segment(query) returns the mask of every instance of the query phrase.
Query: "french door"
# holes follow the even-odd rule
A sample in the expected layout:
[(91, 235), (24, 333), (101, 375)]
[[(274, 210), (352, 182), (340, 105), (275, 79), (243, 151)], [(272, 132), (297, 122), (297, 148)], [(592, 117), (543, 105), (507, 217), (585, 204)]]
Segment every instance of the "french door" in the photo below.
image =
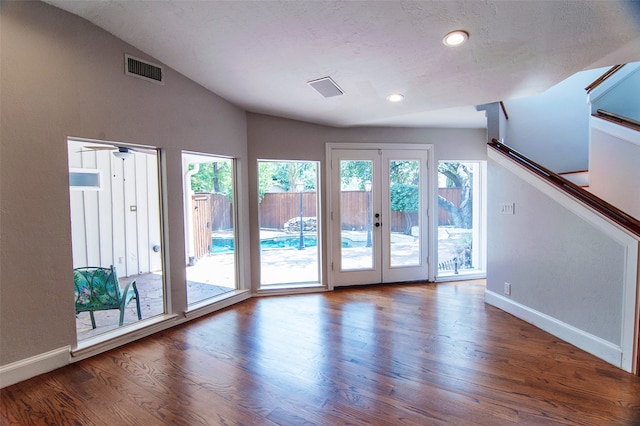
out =
[(331, 157), (330, 168), (331, 214), (330, 237), (331, 285), (336, 286), (424, 280), (429, 279), (428, 251), (428, 201), (429, 197), (428, 178), (429, 148), (419, 149), (410, 146), (405, 149), (343, 149), (333, 146), (328, 150)]

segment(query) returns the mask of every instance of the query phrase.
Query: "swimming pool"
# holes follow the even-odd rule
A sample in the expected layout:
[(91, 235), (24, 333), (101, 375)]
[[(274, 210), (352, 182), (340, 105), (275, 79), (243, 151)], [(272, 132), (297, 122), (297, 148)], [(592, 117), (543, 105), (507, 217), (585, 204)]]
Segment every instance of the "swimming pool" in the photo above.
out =
[[(261, 240), (260, 245), (262, 249), (299, 248), (299, 236), (281, 236)], [(212, 254), (221, 253), (230, 253), (234, 251), (234, 238), (214, 237), (212, 239)], [(353, 240), (352, 239), (343, 237), (342, 240), (342, 247), (344, 248), (365, 247), (365, 241)], [(303, 237), (304, 247), (313, 247), (317, 246), (317, 235), (305, 235)]]
[[(284, 236), (280, 237), (276, 237), (262, 240), (260, 242), (261, 249), (295, 248), (299, 248), (299, 236)], [(211, 253), (229, 253), (234, 251), (234, 238), (212, 237), (212, 248)], [(303, 236), (304, 247), (313, 247), (317, 246), (317, 236), (305, 236)]]

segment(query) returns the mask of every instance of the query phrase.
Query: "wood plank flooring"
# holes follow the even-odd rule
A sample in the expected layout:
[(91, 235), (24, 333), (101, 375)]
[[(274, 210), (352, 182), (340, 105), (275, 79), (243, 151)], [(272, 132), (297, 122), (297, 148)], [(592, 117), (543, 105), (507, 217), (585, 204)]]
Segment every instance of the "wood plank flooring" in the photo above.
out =
[(457, 283), (385, 285), (343, 289), (321, 294), (254, 298), (217, 313), (1, 390), (0, 423), (4, 425), (255, 425), (423, 425), (453, 424), (472, 425), (531, 424), (640, 425), (640, 377), (626, 373), (503, 312), (483, 303), (484, 280)]

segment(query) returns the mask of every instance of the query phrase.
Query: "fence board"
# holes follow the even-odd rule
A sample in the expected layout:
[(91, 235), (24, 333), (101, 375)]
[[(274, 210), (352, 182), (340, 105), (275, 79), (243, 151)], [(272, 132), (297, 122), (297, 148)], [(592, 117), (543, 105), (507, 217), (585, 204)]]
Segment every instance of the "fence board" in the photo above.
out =
[[(300, 193), (286, 192), (288, 193), (266, 193), (259, 206), (260, 222), (260, 227), (265, 228), (282, 229), (285, 222), (290, 219), (300, 215)], [(341, 191), (341, 229), (346, 230), (366, 230), (367, 191)], [(316, 217), (316, 192), (304, 192), (303, 197), (303, 217)], [(408, 226), (405, 214), (401, 212), (393, 212), (389, 220), (392, 232), (404, 232)], [(459, 206), (461, 188), (438, 188), (438, 194), (454, 203)], [(450, 225), (452, 221), (446, 211), (438, 208), (438, 225)], [(416, 226), (418, 222), (418, 213), (410, 213), (411, 225)]]
[(212, 237), (213, 230), (224, 230), (233, 228), (233, 205), (225, 194), (199, 193), (192, 195), (192, 209), (194, 240), (194, 256), (196, 261), (203, 257), (211, 251)]
[(192, 197), (194, 244), (194, 256), (196, 261), (206, 255), (210, 251), (211, 237), (211, 194), (197, 194)]
[[(259, 205), (260, 228), (283, 229), (284, 223), (291, 218), (300, 217), (300, 193), (286, 192), (288, 193), (266, 193)], [(304, 217), (317, 217), (316, 206), (316, 192), (304, 192), (302, 195), (302, 202), (303, 206), (302, 211)]]
[[(451, 188), (438, 188), (438, 195), (452, 202), (454, 205), (459, 206), (461, 199), (461, 188), (457, 187), (453, 187)], [(447, 211), (441, 208), (438, 208), (438, 226), (447, 225), (452, 225), (453, 221)]]

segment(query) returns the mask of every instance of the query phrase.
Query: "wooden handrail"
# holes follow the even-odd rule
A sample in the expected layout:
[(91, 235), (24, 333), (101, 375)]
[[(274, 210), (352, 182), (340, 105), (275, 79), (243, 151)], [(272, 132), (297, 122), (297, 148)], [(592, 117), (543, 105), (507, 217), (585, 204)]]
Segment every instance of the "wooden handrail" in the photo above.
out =
[(507, 114), (506, 108), (502, 100), (501, 102), (500, 100), (499, 104), (506, 119), (507, 120), (509, 119), (508, 112)]
[(601, 109), (597, 109), (596, 114), (593, 114), (594, 117), (598, 117), (621, 125), (627, 127), (640, 131), (640, 121), (618, 114)]
[(612, 67), (585, 88), (585, 92), (589, 93), (598, 86), (606, 80), (612, 75), (624, 66), (624, 64), (619, 64)]
[(487, 145), (501, 153), (545, 180), (588, 206), (627, 230), (640, 237), (640, 221), (631, 216), (575, 184), (529, 159), (520, 153), (494, 139)]

